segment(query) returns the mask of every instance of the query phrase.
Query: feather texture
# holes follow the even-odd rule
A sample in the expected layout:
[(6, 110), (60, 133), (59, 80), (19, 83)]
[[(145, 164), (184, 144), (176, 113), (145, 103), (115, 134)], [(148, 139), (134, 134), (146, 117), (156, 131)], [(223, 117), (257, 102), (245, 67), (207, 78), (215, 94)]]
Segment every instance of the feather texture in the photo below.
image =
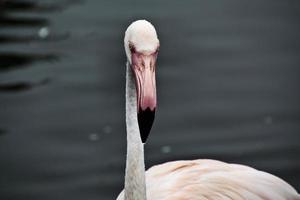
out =
[[(224, 162), (213, 160), (204, 160), (180, 161), (169, 162), (149, 168), (146, 173), (146, 177), (147, 199), (150, 200), (300, 200), (300, 196), (293, 187), (281, 179), (271, 174), (242, 165), (234, 164), (229, 164)], [(119, 196), (117, 200), (123, 200), (123, 191)]]

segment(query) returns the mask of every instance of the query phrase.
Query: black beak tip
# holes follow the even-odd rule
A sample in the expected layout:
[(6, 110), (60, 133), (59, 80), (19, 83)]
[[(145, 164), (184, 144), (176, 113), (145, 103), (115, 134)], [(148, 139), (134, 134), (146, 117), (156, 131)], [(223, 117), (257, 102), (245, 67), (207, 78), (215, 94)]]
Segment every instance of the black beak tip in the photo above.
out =
[(155, 110), (156, 109), (152, 110), (149, 108), (145, 109), (147, 110), (142, 110), (141, 107), (138, 112), (138, 121), (140, 132), (142, 142), (145, 143), (148, 137), (154, 121), (155, 115)]

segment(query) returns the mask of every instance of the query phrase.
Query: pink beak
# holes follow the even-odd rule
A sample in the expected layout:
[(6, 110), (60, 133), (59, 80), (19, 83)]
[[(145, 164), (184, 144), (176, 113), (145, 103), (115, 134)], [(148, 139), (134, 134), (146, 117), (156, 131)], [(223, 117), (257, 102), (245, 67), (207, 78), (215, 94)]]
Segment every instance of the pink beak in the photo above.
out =
[(156, 60), (157, 56), (157, 52), (149, 55), (145, 55), (137, 52), (132, 52), (132, 69), (135, 75), (137, 94), (137, 99), (138, 119), (141, 136), (143, 142), (145, 142), (148, 136), (152, 126), (154, 119), (156, 106), (157, 106), (156, 92), (155, 69)]
[(144, 111), (148, 108), (152, 111), (154, 111), (156, 107), (156, 92), (155, 71), (155, 67), (156, 55), (150, 54), (152, 55), (145, 55), (138, 53), (133, 53), (132, 58), (132, 68), (134, 72), (136, 80), (137, 95), (138, 109)]

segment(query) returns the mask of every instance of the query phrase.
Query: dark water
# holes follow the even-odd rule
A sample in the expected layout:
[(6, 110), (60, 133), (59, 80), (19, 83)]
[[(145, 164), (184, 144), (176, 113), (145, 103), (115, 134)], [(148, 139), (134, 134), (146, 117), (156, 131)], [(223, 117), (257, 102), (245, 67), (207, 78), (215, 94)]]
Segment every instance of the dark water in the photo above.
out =
[(161, 42), (157, 73), (159, 106), (155, 123), (146, 147), (146, 167), (167, 161), (181, 159), (210, 158), (245, 164), (279, 175), (300, 191), (300, 93), (300, 3), (296, 0), (240, 1), (236, 0), (220, 1), (199, 0), (177, 1), (101, 1), (97, 0), (75, 1), (32, 1), (0, 0), (0, 200), (51, 200), (114, 199), (123, 186), (125, 161), (126, 139), (124, 116), (125, 58), (123, 47), (123, 34), (130, 22), (136, 19), (145, 18), (151, 21), (157, 28)]

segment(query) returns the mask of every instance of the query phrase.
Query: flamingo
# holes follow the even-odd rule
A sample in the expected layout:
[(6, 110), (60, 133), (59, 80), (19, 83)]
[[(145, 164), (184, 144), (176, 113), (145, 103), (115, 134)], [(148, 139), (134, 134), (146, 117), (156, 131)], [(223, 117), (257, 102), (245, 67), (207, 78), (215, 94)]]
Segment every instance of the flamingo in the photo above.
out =
[(160, 43), (159, 42), (155, 28), (151, 23), (145, 20), (139, 20), (132, 23), (127, 29), (125, 33), (124, 44), (127, 58), (126, 71), (126, 119), (127, 141), (127, 154), (125, 174), (125, 184), (124, 189), (117, 198), (117, 200), (207, 200), (300, 200), (300, 196), (293, 187), (281, 179), (273, 175), (247, 166), (236, 164), (231, 164), (219, 161), (206, 159), (175, 161), (169, 162), (152, 167), (145, 172), (144, 155), (144, 144), (146, 141), (153, 123), (155, 110), (157, 105), (155, 76), (156, 60)]

